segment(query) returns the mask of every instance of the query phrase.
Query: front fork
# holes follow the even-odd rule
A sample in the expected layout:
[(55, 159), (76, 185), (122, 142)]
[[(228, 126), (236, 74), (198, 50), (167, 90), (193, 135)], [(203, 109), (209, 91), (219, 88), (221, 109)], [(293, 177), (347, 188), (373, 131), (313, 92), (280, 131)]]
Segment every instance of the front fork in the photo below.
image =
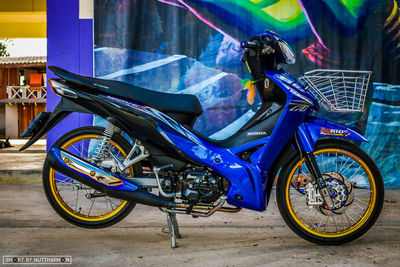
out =
[(334, 204), (331, 198), (329, 190), (323, 177), (315, 158), (314, 154), (311, 152), (306, 152), (305, 155), (305, 159), (306, 165), (310, 172), (312, 176), (315, 180), (319, 189), (319, 192), (324, 201), (330, 210), (334, 209)]

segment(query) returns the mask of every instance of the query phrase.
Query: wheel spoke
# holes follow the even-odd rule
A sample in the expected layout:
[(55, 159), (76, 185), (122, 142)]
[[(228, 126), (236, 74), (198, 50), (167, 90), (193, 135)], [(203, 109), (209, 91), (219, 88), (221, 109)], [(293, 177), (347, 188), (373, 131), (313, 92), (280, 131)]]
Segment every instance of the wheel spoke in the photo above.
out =
[(79, 199), (78, 194), (79, 196), (79, 192), (77, 189), (76, 193), (77, 192), (76, 196), (75, 207), (75, 211), (77, 211), (78, 199)]
[(353, 204), (360, 208), (360, 209), (364, 211), (366, 209), (360, 206), (360, 205), (355, 202), (353, 202)]
[(88, 214), (89, 217), (91, 212), (91, 211), (94, 205), (95, 199), (91, 199), (91, 204)]
[(361, 218), (363, 217), (353, 211), (351, 210), (353, 209), (348, 209), (348, 211), (352, 213), (358, 217)]
[(367, 206), (370, 204), (365, 201), (363, 201), (357, 198), (353, 199), (359, 201), (359, 203)]
[(320, 157), (315, 157), (317, 160), (319, 167), (322, 171), (322, 173), (324, 173), (323, 166), (319, 158)]
[(361, 166), (357, 167), (359, 168), (347, 179), (351, 180), (351, 179), (361, 168)]
[(336, 167), (335, 171), (338, 172), (338, 160), (337, 151), (336, 154), (336, 165), (335, 163)]
[(349, 216), (353, 221), (355, 223), (356, 223), (354, 219), (352, 219), (352, 217), (347, 214), (347, 212), (344, 213), (349, 223), (350, 228), (352, 225), (352, 223), (350, 221)]
[(349, 169), (355, 162), (354, 160), (353, 162), (342, 171), (339, 172), (341, 173), (345, 173), (345, 171)]
[(72, 147), (76, 152), (80, 153), (80, 151), (74, 146), (76, 145), (71, 145), (71, 149)]
[[(341, 161), (341, 163), (338, 173), (342, 173), (342, 165), (343, 161)], [(349, 156), (343, 166), (344, 167), (350, 159), (350, 158)], [(343, 159), (343, 154), (342, 157)]]
[(337, 233), (339, 230), (337, 224), (334, 218), (335, 216), (336, 215), (332, 215), (332, 218), (334, 222), (336, 229)]

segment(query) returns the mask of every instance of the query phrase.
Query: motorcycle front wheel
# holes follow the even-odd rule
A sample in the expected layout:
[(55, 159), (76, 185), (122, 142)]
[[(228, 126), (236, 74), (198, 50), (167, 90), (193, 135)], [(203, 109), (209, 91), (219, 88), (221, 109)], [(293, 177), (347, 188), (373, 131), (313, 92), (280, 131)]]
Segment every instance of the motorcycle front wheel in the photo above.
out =
[[(47, 199), (55, 211), (65, 220), (77, 226), (87, 228), (101, 228), (110, 226), (120, 221), (128, 215), (135, 208), (136, 203), (118, 199), (107, 196), (96, 190), (73, 179), (53, 169), (46, 158), (44, 163), (43, 172), (43, 186)], [(58, 139), (53, 146), (65, 150), (79, 157), (90, 161), (98, 146), (102, 142), (103, 136), (104, 128), (91, 126), (93, 127), (84, 127), (73, 130), (67, 133)], [(130, 144), (119, 133), (115, 133), (110, 141), (110, 151), (117, 155), (122, 162), (129, 152), (131, 148)], [(132, 178), (140, 172), (139, 166), (133, 165), (126, 170)], [(113, 162), (111, 156), (103, 155), (102, 162), (107, 161)]]
[(276, 198), (279, 210), (286, 224), (299, 236), (311, 242), (321, 245), (338, 245), (352, 241), (361, 236), (373, 226), (381, 211), (384, 198), (383, 180), (378, 168), (372, 159), (362, 150), (357, 146), (349, 142), (341, 140), (320, 140), (316, 145), (314, 154), (324, 179), (330, 190), (331, 197), (335, 204), (335, 208), (329, 210), (326, 204), (310, 200), (311, 193), (318, 193), (316, 184), (307, 168), (304, 158), (289, 163), (283, 167), (278, 178)]

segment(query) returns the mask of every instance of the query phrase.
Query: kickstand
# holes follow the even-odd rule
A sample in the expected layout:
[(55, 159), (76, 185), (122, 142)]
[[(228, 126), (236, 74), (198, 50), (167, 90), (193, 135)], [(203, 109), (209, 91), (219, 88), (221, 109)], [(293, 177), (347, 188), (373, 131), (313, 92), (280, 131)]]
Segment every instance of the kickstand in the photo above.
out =
[[(181, 234), (179, 233), (179, 229), (176, 217), (176, 214), (168, 212), (167, 213), (167, 220), (169, 231), (168, 233), (171, 235), (171, 246), (172, 248), (176, 248), (180, 246), (179, 245), (176, 241), (176, 238), (182, 238)], [(167, 231), (162, 231), (165, 232)]]

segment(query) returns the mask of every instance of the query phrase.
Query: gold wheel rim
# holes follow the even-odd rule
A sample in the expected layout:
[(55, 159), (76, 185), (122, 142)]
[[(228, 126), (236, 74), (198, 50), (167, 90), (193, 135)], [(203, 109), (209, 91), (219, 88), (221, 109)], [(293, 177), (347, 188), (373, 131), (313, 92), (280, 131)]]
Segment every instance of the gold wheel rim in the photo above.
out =
[(326, 149), (322, 149), (314, 152), (315, 156), (320, 154), (327, 153), (336, 153), (349, 156), (351, 158), (361, 166), (367, 176), (370, 186), (370, 200), (366, 211), (360, 220), (355, 224), (349, 228), (341, 231), (335, 232), (326, 232), (315, 229), (310, 226), (301, 220), (297, 215), (292, 206), (289, 194), (290, 190), (291, 181), (293, 176), (300, 165), (302, 165), (305, 160), (304, 158), (296, 164), (290, 173), (289, 177), (286, 182), (285, 191), (285, 196), (287, 205), (290, 213), (295, 222), (303, 229), (309, 233), (322, 237), (327, 238), (335, 238), (342, 237), (346, 235), (350, 234), (359, 229), (370, 217), (375, 206), (376, 200), (376, 186), (374, 178), (371, 171), (364, 161), (363, 161), (355, 155), (347, 151), (339, 149), (330, 148)]
[[(126, 206), (128, 202), (124, 201), (115, 209), (108, 213), (97, 216), (90, 216), (82, 214), (76, 211), (69, 206), (64, 200), (59, 193), (56, 183), (56, 175), (55, 177), (56, 171), (52, 168), (50, 168), (49, 177), (51, 192), (56, 201), (61, 208), (67, 213), (77, 219), (86, 221), (95, 222), (103, 221), (112, 217), (118, 213)], [(84, 135), (78, 136), (70, 140), (61, 146), (60, 148), (65, 150), (69, 148), (73, 144), (80, 141), (88, 139), (100, 139), (103, 137), (96, 135)], [(127, 156), (126, 152), (117, 144), (114, 142), (112, 142), (114, 147), (119, 150), (124, 157)], [(130, 166), (129, 171), (131, 176), (133, 177), (133, 168)]]

